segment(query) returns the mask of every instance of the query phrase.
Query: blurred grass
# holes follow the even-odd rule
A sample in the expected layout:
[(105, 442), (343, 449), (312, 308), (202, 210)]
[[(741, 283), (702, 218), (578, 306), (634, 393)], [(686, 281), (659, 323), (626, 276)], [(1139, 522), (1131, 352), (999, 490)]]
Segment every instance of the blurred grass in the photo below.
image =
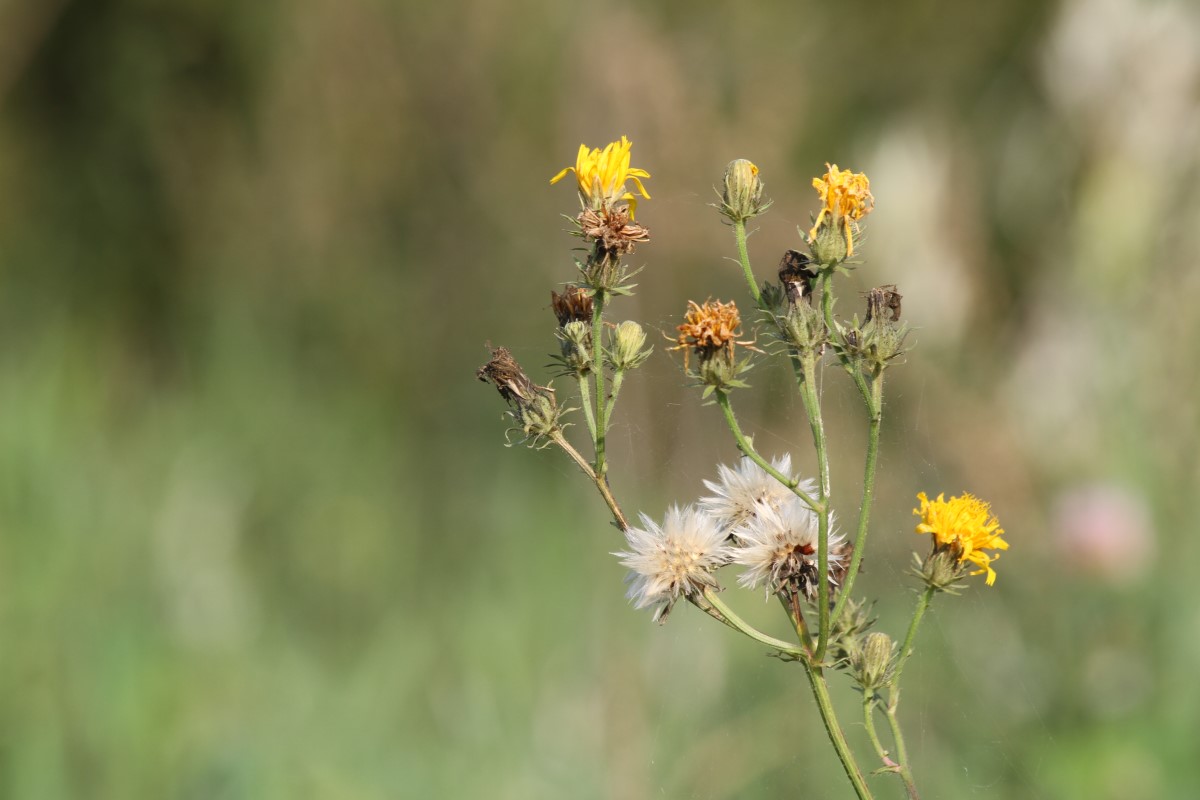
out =
[[(913, 494), (968, 489), (992, 500), (1013, 541), (995, 588), (936, 606), (904, 692), (917, 774), (929, 797), (1172, 798), (1196, 795), (1197, 537), (1190, 502), (1197, 492), (1197, 195), (1200, 23), (1185, 2), (801, 4), (614, 3), (601, 9), (557, 3), (254, 3), (65, 0), (0, 6), (0, 621), (0, 796), (19, 798), (748, 797), (839, 796), (845, 789), (797, 673), (683, 610), (660, 630), (626, 606), (601, 505), (562, 458), (503, 446), (499, 400), (471, 378), (492, 339), (538, 374), (551, 348), (548, 289), (570, 278), (569, 190), (545, 185), (577, 148), (629, 133), (654, 198), (638, 214), (653, 230), (639, 295), (619, 311), (667, 332), (688, 298), (741, 296), (730, 238), (706, 203), (729, 158), (754, 158), (776, 202), (750, 242), (764, 276), (812, 209), (808, 179), (828, 160), (869, 172), (879, 201), (857, 286), (899, 282), (919, 345), (890, 387), (874, 548), (862, 586), (893, 633), (904, 624)], [(669, 502), (690, 500), (733, 448), (660, 352), (626, 389), (614, 436), (614, 484), (627, 506), (657, 516)], [(1118, 486), (1142, 504), (1151, 524), (1116, 553), (1119, 573), (1092, 571), (1055, 509), (1074, 486)], [(811, 465), (800, 417), (779, 374), (763, 366), (739, 408), (763, 447)], [(862, 435), (853, 398), (831, 377), (828, 389), (840, 515), (852, 515)], [(730, 590), (740, 608), (767, 627), (778, 622), (753, 594)], [(836, 694), (853, 720), (855, 697), (841, 685)]]

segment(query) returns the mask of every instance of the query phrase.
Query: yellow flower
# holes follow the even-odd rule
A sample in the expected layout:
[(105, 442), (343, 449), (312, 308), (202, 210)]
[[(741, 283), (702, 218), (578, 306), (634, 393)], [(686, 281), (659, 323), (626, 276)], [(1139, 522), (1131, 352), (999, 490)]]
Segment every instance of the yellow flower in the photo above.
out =
[(813, 178), (812, 185), (818, 192), (823, 205), (809, 236), (810, 240), (816, 240), (818, 229), (827, 216), (832, 219), (832, 225), (843, 227), (847, 248), (847, 258), (853, 254), (852, 226), (857, 227), (857, 223), (873, 210), (874, 198), (870, 191), (869, 180), (864, 173), (853, 173), (849, 170), (839, 170), (836, 164), (827, 164), (827, 171), (823, 178)]
[(995, 517), (991, 515), (989, 504), (967, 493), (946, 501), (942, 493), (931, 503), (923, 492), (917, 496), (922, 506), (912, 512), (923, 519), (916, 527), (916, 533), (930, 533), (935, 537), (934, 548), (950, 550), (959, 563), (969, 561), (981, 568), (971, 574), (987, 574), (986, 583), (991, 586), (995, 580), (995, 572), (990, 565), (999, 555), (984, 550), (1008, 550), (1008, 543), (1001, 538), (1004, 533)]
[(568, 172), (575, 172), (581, 199), (585, 207), (597, 211), (611, 208), (615, 202), (628, 201), (631, 219), (635, 215), (637, 200), (633, 193), (626, 191), (626, 182), (631, 181), (644, 199), (651, 199), (640, 180), (651, 176), (643, 169), (630, 167), (630, 150), (633, 144), (623, 135), (620, 141), (608, 144), (603, 150), (580, 144), (575, 167), (566, 167), (551, 179), (550, 184), (558, 183)]

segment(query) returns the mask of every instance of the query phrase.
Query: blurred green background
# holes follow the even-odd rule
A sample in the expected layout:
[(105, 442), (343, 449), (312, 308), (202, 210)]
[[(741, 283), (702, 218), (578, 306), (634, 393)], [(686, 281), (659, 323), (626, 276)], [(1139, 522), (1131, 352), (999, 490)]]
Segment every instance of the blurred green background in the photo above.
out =
[[(843, 314), (868, 285), (899, 283), (917, 347), (889, 382), (879, 498), (862, 592), (878, 599), (882, 627), (898, 635), (911, 608), (914, 493), (969, 490), (991, 500), (1011, 540), (995, 585), (937, 601), (908, 672), (902, 713), (925, 798), (1187, 798), (1200, 796), (1200, 538), (1195, 516), (1200, 339), (1200, 11), (1188, 0), (842, 3), (615, 2), (14, 0), (0, 5), (0, 797), (22, 798), (753, 798), (849, 796), (800, 673), (684, 607), (661, 629), (627, 605), (604, 507), (560, 453), (504, 449), (500, 398), (473, 378), (490, 342), (507, 345), (539, 381), (554, 345), (548, 292), (574, 275), (562, 214), (577, 208), (573, 191), (547, 182), (577, 151), (629, 134), (653, 198), (639, 209), (655, 240), (638, 250), (640, 293), (614, 312), (669, 333), (689, 298), (744, 299), (730, 231), (707, 204), (730, 158), (755, 160), (776, 203), (750, 240), (758, 273), (767, 278), (816, 207), (809, 181), (829, 161), (870, 174), (877, 201), (861, 270), (843, 286)], [(661, 347), (625, 391), (612, 436), (613, 486), (626, 507), (659, 517), (670, 502), (688, 502), (735, 452), (714, 409), (702, 407)], [(813, 468), (804, 422), (778, 364), (762, 364), (738, 404), (761, 449)], [(826, 386), (837, 508), (843, 520), (855, 514), (864, 432), (857, 401), (834, 370)], [(777, 607), (731, 587), (729, 601), (775, 632)], [(857, 696), (839, 679), (834, 690), (858, 745)], [(899, 782), (879, 777), (878, 797), (900, 797)]]

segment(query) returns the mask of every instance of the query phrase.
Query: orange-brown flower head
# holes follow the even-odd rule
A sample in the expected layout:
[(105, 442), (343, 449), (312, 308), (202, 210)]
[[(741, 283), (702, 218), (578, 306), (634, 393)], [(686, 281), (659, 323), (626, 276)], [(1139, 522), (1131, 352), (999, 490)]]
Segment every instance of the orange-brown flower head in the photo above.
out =
[(685, 350), (685, 371), (688, 367), (688, 356), (693, 350), (699, 359), (699, 372), (695, 377), (703, 384), (707, 386), (706, 393), (718, 388), (744, 387), (745, 383), (737, 379), (738, 374), (748, 368), (748, 363), (738, 364), (735, 359), (735, 348), (739, 345), (753, 349), (754, 341), (739, 341), (740, 316), (734, 302), (724, 303), (710, 300), (701, 305), (690, 300), (683, 324), (678, 326), (675, 350)]
[(733, 349), (736, 344), (746, 344), (736, 340), (741, 335), (738, 329), (741, 323), (739, 312), (734, 302), (725, 303), (710, 300), (701, 305), (688, 300), (689, 309), (685, 314), (684, 323), (678, 326), (677, 346), (673, 349), (695, 350), (702, 359), (709, 358), (717, 352), (726, 351), (732, 356)]
[(849, 170), (839, 170), (836, 164), (827, 164), (827, 171), (822, 178), (813, 178), (812, 185), (818, 192), (822, 205), (815, 222), (809, 233), (809, 240), (819, 263), (827, 264), (839, 263), (854, 254), (854, 235), (859, 229), (859, 222), (873, 209), (874, 199), (870, 191), (869, 179), (862, 173), (853, 173)]

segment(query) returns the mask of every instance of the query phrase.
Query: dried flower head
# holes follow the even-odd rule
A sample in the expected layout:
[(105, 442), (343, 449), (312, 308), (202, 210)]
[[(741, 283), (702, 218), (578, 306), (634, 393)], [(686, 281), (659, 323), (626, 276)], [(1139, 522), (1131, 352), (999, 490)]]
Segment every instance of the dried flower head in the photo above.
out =
[[(777, 509), (763, 507), (754, 518), (732, 532), (741, 544), (735, 552), (734, 561), (749, 567), (739, 578), (739, 583), (750, 588), (764, 583), (769, 597), (772, 592), (787, 591), (813, 599), (816, 595), (819, 576), (818, 565), (819, 521), (816, 513), (794, 495)], [(844, 574), (844, 564), (850, 552), (850, 546), (843, 536), (833, 532), (832, 515), (828, 536), (828, 566), (831, 584), (837, 585)]]
[(664, 621), (676, 601), (681, 597), (693, 597), (707, 587), (717, 587), (713, 571), (730, 561), (731, 553), (724, 530), (707, 514), (692, 506), (681, 508), (674, 506), (667, 511), (661, 527), (646, 515), (641, 515), (642, 528), (630, 528), (625, 535), (630, 550), (614, 553), (629, 570), (627, 595), (637, 609), (655, 607), (655, 621)]
[(531, 381), (505, 347), (497, 347), (492, 350), (491, 359), (476, 372), (478, 380), (492, 383), (510, 407), (509, 413), (531, 446), (538, 446), (556, 435), (560, 435), (563, 428), (561, 417), (571, 409), (562, 409), (557, 406), (554, 390), (548, 386), (539, 386)]
[(836, 164), (827, 164), (827, 171), (822, 178), (814, 178), (812, 184), (819, 194), (822, 207), (809, 234), (810, 242), (816, 242), (823, 222), (835, 230), (840, 230), (845, 240), (845, 259), (853, 255), (853, 233), (857, 230), (858, 222), (873, 210), (874, 198), (870, 191), (869, 180), (864, 173), (853, 173), (849, 170), (839, 170)]
[[(718, 464), (718, 482), (705, 480), (704, 485), (712, 494), (699, 500), (698, 505), (717, 520), (723, 528), (732, 529), (752, 521), (763, 508), (777, 510), (786, 502), (795, 498), (795, 494), (751, 459), (743, 457), (734, 468)], [(772, 460), (771, 465), (775, 470), (792, 478), (790, 453), (781, 457)], [(800, 489), (811, 496), (816, 493), (816, 483), (808, 479), (799, 484)]]
[(724, 303), (710, 300), (701, 305), (689, 300), (689, 308), (685, 315), (684, 323), (678, 326), (677, 346), (671, 350), (685, 350), (685, 368), (688, 352), (694, 350), (703, 362), (719, 353), (724, 353), (728, 362), (732, 362), (736, 345), (751, 346), (753, 341), (737, 341), (741, 333), (737, 330), (742, 322), (735, 302)]
[(592, 323), (593, 302), (591, 293), (582, 287), (573, 285), (568, 285), (561, 294), (551, 290), (552, 307), (560, 327), (566, 326), (568, 322), (577, 321)]
[(585, 208), (577, 218), (583, 237), (600, 242), (607, 251), (619, 256), (633, 251), (636, 244), (649, 241), (650, 235), (647, 228), (632, 221), (632, 213), (629, 207), (622, 206), (615, 208), (603, 208), (596, 210)]
[(995, 580), (995, 572), (990, 565), (999, 556), (984, 550), (1007, 550), (1009, 545), (1000, 537), (1005, 533), (990, 511), (990, 505), (967, 493), (945, 500), (941, 493), (935, 501), (930, 501), (922, 491), (918, 496), (921, 506), (912, 512), (922, 518), (915, 532), (933, 534), (933, 554), (944, 553), (950, 555), (956, 563), (971, 562), (980, 568), (971, 575), (987, 573), (986, 583), (991, 586)]
[(575, 167), (566, 167), (551, 179), (550, 184), (558, 183), (568, 172), (574, 172), (577, 179), (580, 198), (584, 208), (593, 210), (610, 209), (617, 203), (623, 201), (628, 202), (631, 220), (636, 210), (637, 200), (633, 193), (626, 191), (626, 181), (631, 181), (644, 199), (651, 199), (640, 180), (651, 176), (643, 169), (630, 167), (630, 151), (633, 144), (623, 135), (619, 142), (613, 142), (602, 148), (589, 149), (585, 144), (580, 144)]

